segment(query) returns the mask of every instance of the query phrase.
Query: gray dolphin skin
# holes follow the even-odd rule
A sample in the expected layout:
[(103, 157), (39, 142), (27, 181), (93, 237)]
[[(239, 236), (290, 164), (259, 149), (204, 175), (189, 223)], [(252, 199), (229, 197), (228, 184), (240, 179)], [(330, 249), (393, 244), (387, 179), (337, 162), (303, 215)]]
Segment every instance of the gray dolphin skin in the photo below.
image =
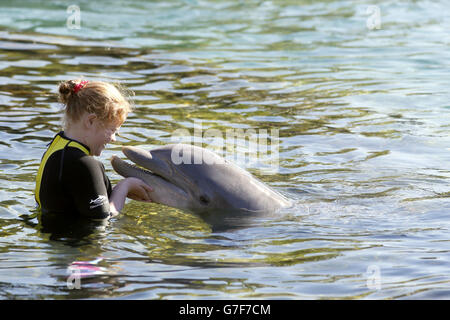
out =
[(111, 160), (112, 166), (117, 173), (125, 177), (136, 177), (141, 179), (153, 188), (151, 198), (153, 202), (177, 208), (197, 214), (209, 222), (213, 221), (212, 217), (221, 214), (221, 216), (233, 214), (237, 215), (267, 212), (273, 212), (281, 208), (291, 206), (291, 201), (275, 191), (243, 169), (209, 150), (192, 145), (182, 144), (171, 144), (148, 151), (135, 147), (125, 146), (122, 150), (126, 157), (137, 165), (130, 164), (114, 155)]

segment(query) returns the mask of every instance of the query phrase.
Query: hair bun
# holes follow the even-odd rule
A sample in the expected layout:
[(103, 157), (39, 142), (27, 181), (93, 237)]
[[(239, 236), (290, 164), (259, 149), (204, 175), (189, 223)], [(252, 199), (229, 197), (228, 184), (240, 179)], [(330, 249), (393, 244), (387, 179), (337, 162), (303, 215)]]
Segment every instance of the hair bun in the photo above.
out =
[(61, 83), (60, 82), (59, 89), (59, 99), (63, 104), (67, 104), (71, 96), (72, 96), (73, 90), (76, 84), (76, 81), (72, 80), (68, 80)]

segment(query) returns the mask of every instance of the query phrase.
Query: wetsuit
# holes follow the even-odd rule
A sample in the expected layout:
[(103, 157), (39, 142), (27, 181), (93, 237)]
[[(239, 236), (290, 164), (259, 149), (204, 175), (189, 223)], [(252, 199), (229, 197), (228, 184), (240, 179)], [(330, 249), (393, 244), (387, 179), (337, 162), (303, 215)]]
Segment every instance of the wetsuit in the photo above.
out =
[(79, 142), (64, 136), (64, 132), (59, 132), (54, 138), (42, 158), (39, 170), (36, 179), (35, 198), (43, 214), (52, 213), (59, 215), (80, 215), (95, 219), (102, 219), (110, 216), (109, 200), (112, 190), (111, 184), (105, 173), (105, 169), (102, 163), (101, 163), (88, 154), (91, 152), (87, 146)]

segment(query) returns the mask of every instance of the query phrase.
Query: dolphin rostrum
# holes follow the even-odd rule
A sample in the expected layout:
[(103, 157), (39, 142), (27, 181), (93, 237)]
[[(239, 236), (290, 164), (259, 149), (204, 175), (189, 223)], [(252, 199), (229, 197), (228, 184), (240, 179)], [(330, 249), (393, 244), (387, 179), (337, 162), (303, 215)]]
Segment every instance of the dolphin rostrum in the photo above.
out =
[(122, 150), (126, 157), (137, 165), (130, 164), (113, 155), (111, 160), (112, 166), (116, 172), (125, 177), (138, 177), (152, 187), (151, 198), (153, 202), (162, 204), (198, 214), (202, 217), (214, 216), (217, 212), (226, 213), (250, 213), (273, 212), (280, 208), (291, 206), (291, 201), (275, 191), (243, 169), (213, 152), (196, 146), (184, 144), (171, 144), (148, 151), (135, 147), (125, 146)]

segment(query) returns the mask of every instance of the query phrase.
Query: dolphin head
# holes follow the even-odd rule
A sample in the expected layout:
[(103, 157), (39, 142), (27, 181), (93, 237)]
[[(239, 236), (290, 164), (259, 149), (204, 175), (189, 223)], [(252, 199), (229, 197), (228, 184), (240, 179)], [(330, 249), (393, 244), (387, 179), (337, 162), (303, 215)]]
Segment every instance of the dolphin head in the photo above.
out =
[(197, 213), (228, 206), (221, 197), (217, 197), (206, 170), (213, 174), (215, 170), (211, 167), (203, 166), (198, 159), (202, 156), (189, 146), (183, 145), (170, 145), (149, 151), (147, 151), (136, 147), (126, 146), (122, 150), (126, 157), (136, 165), (125, 162), (114, 155), (111, 161), (114, 170), (124, 177), (135, 177), (139, 178), (151, 186), (155, 190), (151, 193), (152, 201), (173, 207)]
[(111, 160), (114, 170), (124, 177), (137, 177), (149, 184), (155, 190), (151, 193), (152, 201), (169, 206), (200, 214), (220, 210), (242, 210), (254, 212), (274, 209), (289, 204), (286, 199), (255, 178), (249, 173), (211, 151), (191, 145), (181, 144), (171, 144), (148, 151), (136, 147), (126, 146), (122, 150), (126, 157), (135, 164), (130, 164), (115, 156)]

